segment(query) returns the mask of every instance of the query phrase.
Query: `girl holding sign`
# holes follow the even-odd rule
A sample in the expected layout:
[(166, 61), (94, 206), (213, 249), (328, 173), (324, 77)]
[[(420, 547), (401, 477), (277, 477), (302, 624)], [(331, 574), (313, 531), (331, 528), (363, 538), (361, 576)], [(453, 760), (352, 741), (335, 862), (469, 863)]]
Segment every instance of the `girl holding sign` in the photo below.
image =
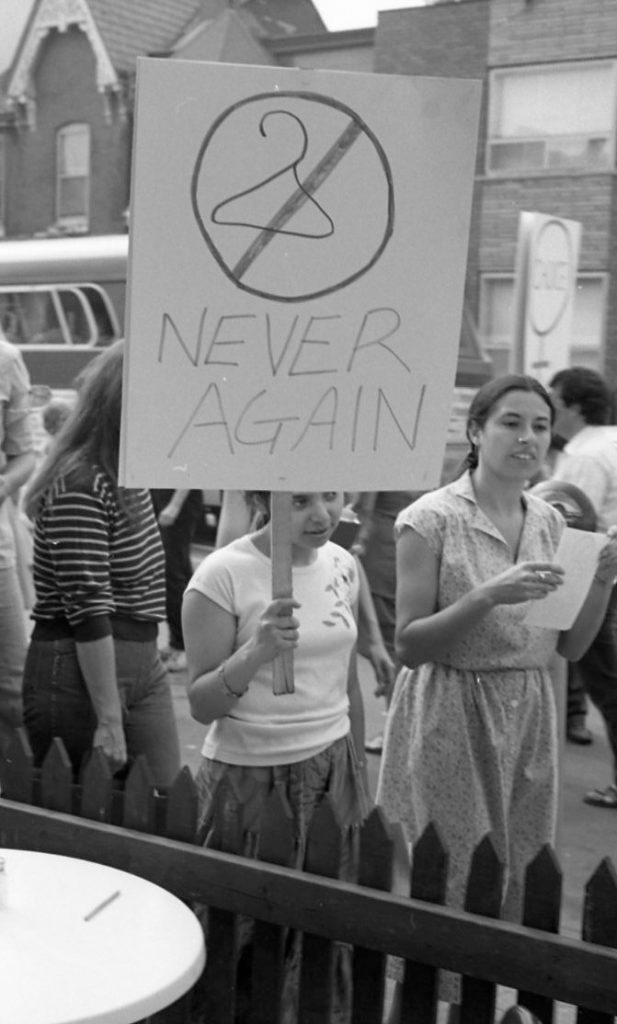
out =
[[(196, 778), (201, 804), (200, 825), (204, 844), (221, 846), (224, 829), (241, 819), (245, 829), (245, 854), (258, 855), (261, 810), (274, 788), (279, 791), (293, 819), (296, 867), (302, 867), (309, 821), (322, 796), (328, 794), (347, 837), (345, 848), (349, 875), (357, 829), (370, 808), (365, 765), (358, 758), (364, 743), (363, 706), (356, 673), (356, 612), (358, 580), (354, 556), (329, 540), (343, 511), (343, 492), (311, 492), (292, 495), (291, 538), (293, 597), (272, 600), (272, 523), (209, 554), (195, 573), (184, 597), (183, 622), (189, 677), (189, 699), (193, 717), (209, 726), (203, 748), (203, 759)], [(273, 694), (273, 661), (281, 652), (294, 651), (294, 693)], [(295, 945), (290, 954), (288, 981), (293, 989), (297, 954)], [(214, 809), (216, 789), (224, 793), (224, 806)]]
[[(421, 497), (397, 517), (397, 605), (396, 652), (404, 666), (398, 677), (388, 717), (377, 797), (389, 818), (402, 822), (412, 847), (430, 821), (436, 824), (449, 855), (448, 904), (462, 907), (473, 850), (489, 831), (504, 867), (503, 917), (519, 919), (525, 868), (546, 843), (554, 841), (557, 801), (557, 724), (549, 664), (556, 650), (566, 658), (577, 660), (594, 637), (605, 613), (617, 567), (617, 539), (611, 538), (600, 554), (594, 582), (570, 631), (562, 632), (526, 623), (530, 602), (540, 601), (563, 583), (563, 571), (553, 560), (565, 520), (548, 503), (525, 491), (527, 481), (539, 471), (549, 447), (554, 413), (549, 394), (535, 378), (511, 375), (488, 382), (476, 393), (468, 412), (467, 435), (470, 445), (465, 472), (453, 483)], [(446, 984), (444, 994), (455, 999), (455, 987)]]

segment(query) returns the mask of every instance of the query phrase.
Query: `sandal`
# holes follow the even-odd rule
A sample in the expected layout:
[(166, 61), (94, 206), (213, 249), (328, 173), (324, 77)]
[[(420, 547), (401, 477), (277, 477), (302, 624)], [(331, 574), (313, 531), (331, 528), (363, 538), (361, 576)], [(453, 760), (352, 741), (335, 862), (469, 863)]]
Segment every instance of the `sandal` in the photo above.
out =
[(594, 806), (609, 808), (617, 808), (617, 785), (611, 784), (604, 789), (594, 789), (586, 793), (583, 799), (584, 803)]
[(365, 743), (365, 751), (372, 754), (380, 755), (383, 750), (383, 734), (380, 733)]

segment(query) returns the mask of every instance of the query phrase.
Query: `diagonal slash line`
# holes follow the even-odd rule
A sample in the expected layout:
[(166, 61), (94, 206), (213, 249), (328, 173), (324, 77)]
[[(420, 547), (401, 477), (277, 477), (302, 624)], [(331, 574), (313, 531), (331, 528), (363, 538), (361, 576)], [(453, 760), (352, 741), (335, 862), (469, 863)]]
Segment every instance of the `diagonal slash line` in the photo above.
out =
[(303, 183), (303, 187), (295, 190), (282, 206), (241, 257), (233, 270), (233, 275), (237, 280), (241, 279), (266, 246), (283, 226), (317, 190), (345, 155), (361, 133), (362, 129), (358, 122), (352, 120), (347, 127), (309, 174)]

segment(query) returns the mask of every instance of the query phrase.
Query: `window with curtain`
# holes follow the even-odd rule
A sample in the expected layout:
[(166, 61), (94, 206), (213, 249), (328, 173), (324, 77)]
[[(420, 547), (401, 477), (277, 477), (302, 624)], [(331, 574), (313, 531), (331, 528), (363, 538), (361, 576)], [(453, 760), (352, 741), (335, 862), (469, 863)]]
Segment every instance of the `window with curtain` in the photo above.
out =
[[(576, 295), (573, 308), (572, 333), (569, 357), (570, 365), (582, 365), (601, 372), (603, 359), (606, 288), (606, 274), (578, 274)], [(485, 274), (481, 279), (479, 328), (481, 340), (485, 354), (492, 359), (495, 375), (509, 372), (512, 343), (514, 312), (513, 308), (514, 288), (514, 278), (509, 275), (497, 275)]]
[(57, 207), (56, 217), (58, 224), (87, 230), (89, 217), (90, 155), (90, 130), (88, 125), (75, 123), (63, 127), (57, 131)]
[(596, 61), (492, 71), (489, 84), (489, 135), (487, 147), (487, 174), (497, 176), (534, 173), (608, 170), (615, 164), (615, 128), (617, 121), (617, 61)]

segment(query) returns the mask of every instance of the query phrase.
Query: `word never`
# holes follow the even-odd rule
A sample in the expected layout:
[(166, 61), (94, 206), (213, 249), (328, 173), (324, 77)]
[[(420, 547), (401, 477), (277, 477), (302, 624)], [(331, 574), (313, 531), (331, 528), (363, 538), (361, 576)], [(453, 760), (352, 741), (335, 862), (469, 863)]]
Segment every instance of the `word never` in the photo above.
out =
[(178, 350), (195, 369), (201, 366), (239, 368), (242, 362), (249, 363), (246, 372), (255, 373), (259, 368), (254, 360), (267, 358), (267, 367), (273, 378), (282, 371), (290, 377), (303, 375), (351, 373), (360, 354), (379, 348), (379, 354), (388, 353), (406, 372), (411, 373), (410, 367), (391, 341), (401, 328), (401, 318), (397, 310), (387, 307), (368, 310), (363, 316), (358, 329), (351, 333), (347, 331), (340, 315), (302, 317), (295, 313), (290, 324), (280, 331), (280, 336), (275, 339), (271, 314), (244, 314), (222, 315), (215, 317), (213, 329), (209, 330), (209, 306), (202, 310), (196, 336), (191, 343), (187, 342), (170, 314), (163, 313), (157, 360), (162, 363), (171, 345), (171, 358), (175, 358)]

